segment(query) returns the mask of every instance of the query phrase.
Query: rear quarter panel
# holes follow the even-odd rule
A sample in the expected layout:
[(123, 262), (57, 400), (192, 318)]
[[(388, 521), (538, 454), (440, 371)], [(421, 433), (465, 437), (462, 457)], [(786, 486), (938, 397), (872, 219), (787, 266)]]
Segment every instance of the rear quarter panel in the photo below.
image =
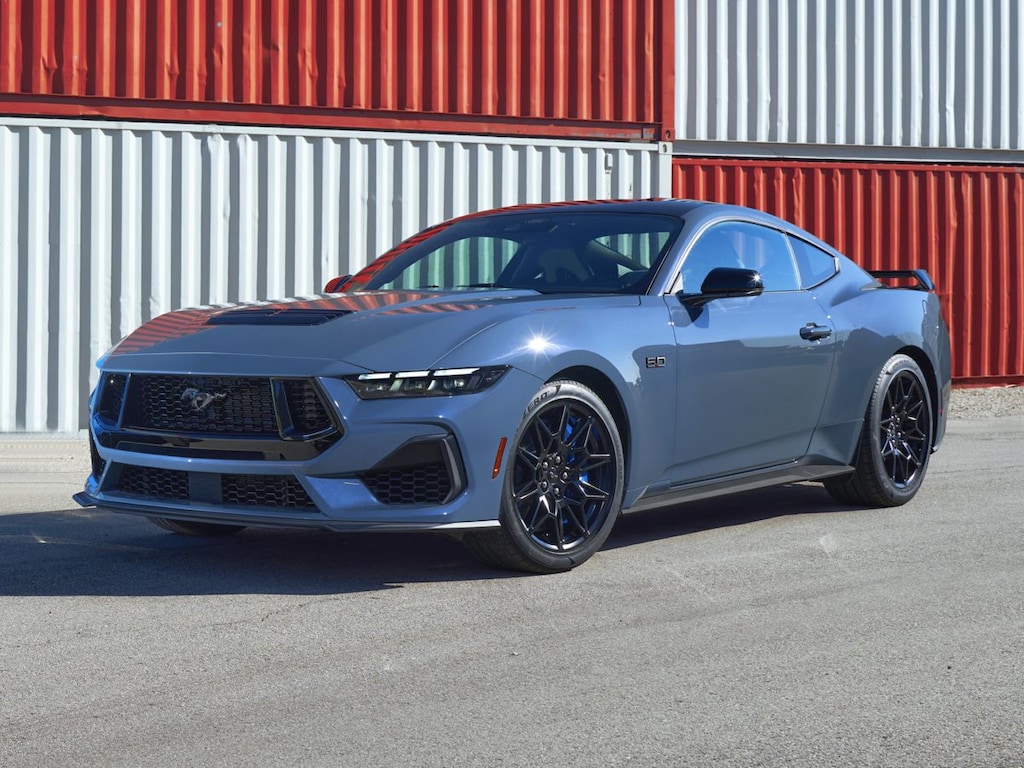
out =
[[(949, 336), (940, 313), (939, 303), (935, 294), (909, 289), (879, 288), (877, 282), (859, 268), (843, 259), (841, 273), (815, 291), (816, 297), (833, 321), (837, 335), (837, 353), (832, 384), (824, 404), (820, 421), (822, 434), (829, 432), (837, 450), (852, 458), (870, 397), (882, 367), (892, 355), (902, 352), (915, 358), (929, 382), (934, 412), (939, 413), (948, 398), (950, 371)], [(936, 419), (936, 443), (940, 440), (944, 429), (944, 415)]]

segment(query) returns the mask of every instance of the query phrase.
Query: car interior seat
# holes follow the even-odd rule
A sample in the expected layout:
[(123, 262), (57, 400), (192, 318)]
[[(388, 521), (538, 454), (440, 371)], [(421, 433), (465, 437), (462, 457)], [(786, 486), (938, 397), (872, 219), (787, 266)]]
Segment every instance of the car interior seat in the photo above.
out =
[(567, 247), (554, 247), (545, 249), (537, 256), (537, 266), (543, 283), (551, 285), (577, 285), (587, 280), (591, 275), (580, 259), (575, 250)]

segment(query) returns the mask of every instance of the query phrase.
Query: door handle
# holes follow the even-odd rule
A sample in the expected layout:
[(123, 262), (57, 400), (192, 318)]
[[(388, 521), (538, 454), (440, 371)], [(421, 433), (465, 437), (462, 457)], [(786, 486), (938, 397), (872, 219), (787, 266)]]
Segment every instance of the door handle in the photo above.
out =
[(802, 338), (806, 340), (818, 340), (828, 338), (832, 333), (831, 328), (813, 323), (809, 323), (800, 329), (799, 333)]

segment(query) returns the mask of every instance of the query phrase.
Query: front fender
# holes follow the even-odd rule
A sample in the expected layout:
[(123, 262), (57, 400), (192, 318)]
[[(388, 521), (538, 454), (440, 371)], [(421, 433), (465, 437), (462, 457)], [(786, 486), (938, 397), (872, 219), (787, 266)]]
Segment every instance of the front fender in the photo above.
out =
[(663, 476), (672, 455), (672, 426), (675, 422), (677, 376), (674, 339), (665, 303), (661, 297), (622, 297), (620, 302), (608, 302), (595, 309), (575, 307), (527, 313), (486, 329), (441, 359), (437, 366), (448, 368), (504, 364), (513, 366), (545, 382), (566, 374), (578, 378), (599, 377), (618, 399), (627, 427), (623, 440), (627, 456), (627, 489), (646, 486)]

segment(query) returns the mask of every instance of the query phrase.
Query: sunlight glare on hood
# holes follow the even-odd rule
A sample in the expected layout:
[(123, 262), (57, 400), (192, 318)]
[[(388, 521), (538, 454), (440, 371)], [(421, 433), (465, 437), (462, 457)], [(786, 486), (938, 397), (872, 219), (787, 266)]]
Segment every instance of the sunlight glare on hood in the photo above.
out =
[(548, 354), (555, 351), (556, 345), (545, 335), (541, 333), (537, 333), (527, 340), (524, 349), (535, 354)]

